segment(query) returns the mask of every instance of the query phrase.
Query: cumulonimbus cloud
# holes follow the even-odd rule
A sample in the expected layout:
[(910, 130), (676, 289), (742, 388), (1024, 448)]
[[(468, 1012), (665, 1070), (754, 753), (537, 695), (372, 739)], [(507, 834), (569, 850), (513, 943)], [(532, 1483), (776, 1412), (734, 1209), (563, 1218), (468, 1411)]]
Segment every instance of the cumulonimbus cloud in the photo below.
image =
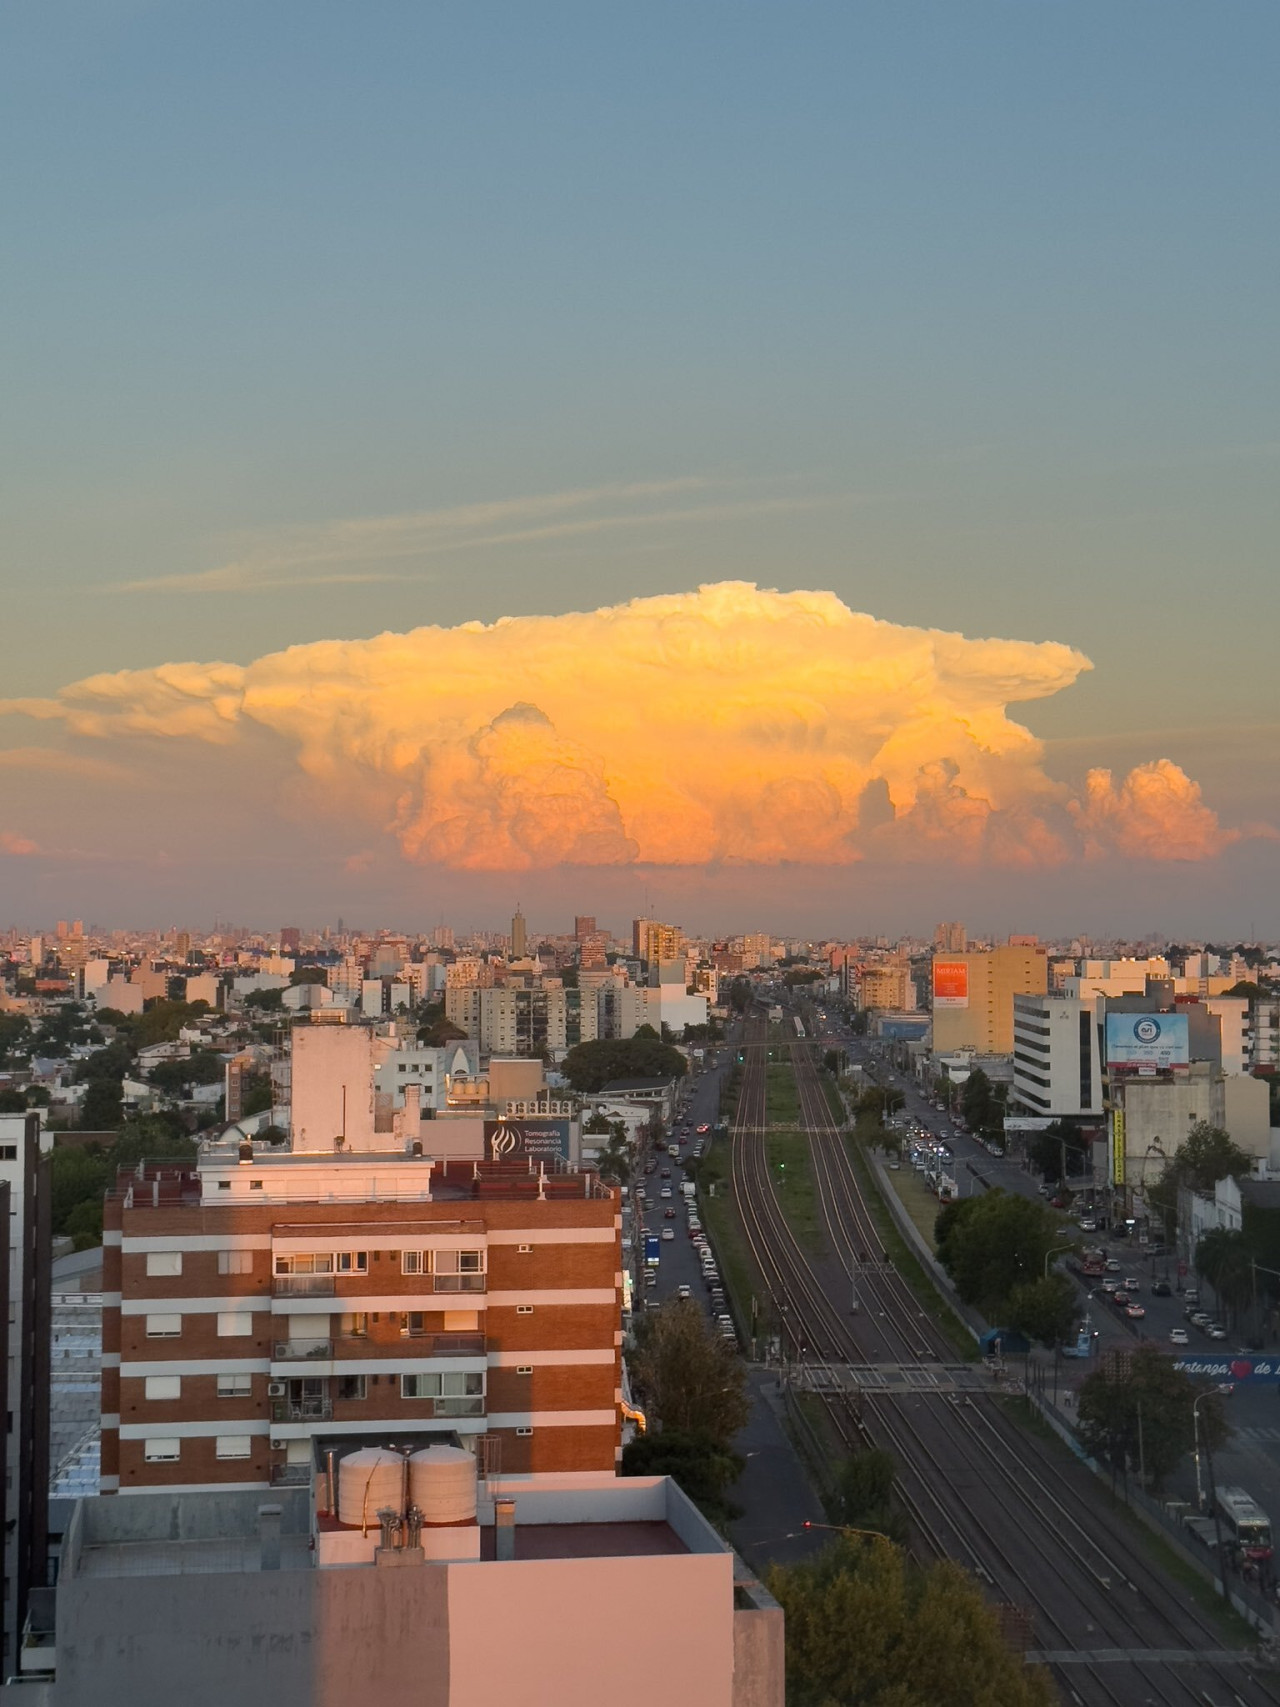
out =
[(270, 730), (331, 801), (351, 800), (353, 816), (378, 809), (409, 860), (468, 870), (524, 870), (562, 864), (850, 863), (866, 857), (1032, 867), (1107, 855), (1159, 860), (1204, 860), (1236, 838), (1203, 802), (1198, 786), (1167, 759), (1141, 766), (1119, 781), (1095, 769), (1079, 796), (1045, 771), (1042, 744), (1008, 714), (1009, 705), (1057, 694), (1091, 666), (1081, 652), (1060, 643), (985, 639), (879, 621), (826, 592), (779, 593), (732, 581), (578, 614), (514, 618), (292, 647), (247, 665), (176, 663), (82, 679), (49, 700), (10, 702), (7, 708), (61, 721), (73, 735), (89, 739), (156, 738), (223, 745)]

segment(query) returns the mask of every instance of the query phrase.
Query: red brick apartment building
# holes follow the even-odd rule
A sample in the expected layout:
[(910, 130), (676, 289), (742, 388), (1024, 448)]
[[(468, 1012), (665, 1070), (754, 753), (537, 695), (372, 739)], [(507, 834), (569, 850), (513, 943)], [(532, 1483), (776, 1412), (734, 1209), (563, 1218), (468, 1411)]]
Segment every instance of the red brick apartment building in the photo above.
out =
[(410, 1154), (265, 1153), (245, 1146), (209, 1153), (190, 1167), (150, 1166), (123, 1176), (107, 1200), (105, 1216), (101, 1491), (255, 1489), (306, 1481), (317, 1455), (329, 1448), (455, 1439), (504, 1476), (591, 1470), (614, 1474), (620, 1439), (621, 1263), (619, 1201), (592, 1173), (546, 1171), (533, 1162), (442, 1162)]

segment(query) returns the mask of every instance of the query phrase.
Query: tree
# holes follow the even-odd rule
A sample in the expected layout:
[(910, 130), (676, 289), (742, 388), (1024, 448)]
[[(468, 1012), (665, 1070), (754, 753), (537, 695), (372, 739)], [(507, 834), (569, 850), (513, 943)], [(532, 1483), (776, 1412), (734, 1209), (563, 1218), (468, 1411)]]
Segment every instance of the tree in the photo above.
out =
[(1119, 1472), (1145, 1465), (1148, 1482), (1158, 1490), (1184, 1456), (1194, 1449), (1193, 1403), (1203, 1395), (1211, 1394), (1199, 1408), (1200, 1437), (1211, 1450), (1217, 1450), (1230, 1436), (1220, 1399), (1210, 1386), (1186, 1377), (1154, 1346), (1141, 1346), (1132, 1352), (1124, 1363), (1090, 1374), (1080, 1386), (1078, 1400), (1078, 1435), (1086, 1451)]
[(1003, 1310), (1015, 1289), (1043, 1278), (1045, 1259), (1055, 1244), (1062, 1244), (1062, 1223), (1042, 1203), (996, 1189), (982, 1196), (954, 1201), (941, 1211), (934, 1226), (937, 1257), (952, 1278), (962, 1299), (982, 1310), (989, 1318)]
[(837, 1474), (833, 1493), (824, 1501), (832, 1523), (878, 1531), (896, 1541), (904, 1540), (906, 1527), (902, 1514), (895, 1509), (893, 1501), (894, 1483), (897, 1467), (892, 1454), (882, 1449), (869, 1448), (845, 1460)]
[(27, 1017), (21, 1013), (0, 1012), (0, 1068), (26, 1061), (31, 1054), (31, 1028)]
[(446, 1017), (443, 1003), (425, 1005), (418, 1013), (419, 1025), (417, 1035), (418, 1041), (432, 1048), (441, 1048), (451, 1041), (466, 1039), (466, 1032)]
[(770, 1570), (767, 1584), (785, 1613), (787, 1697), (791, 1707), (993, 1707), (1050, 1707), (1056, 1697), (1042, 1668), (1031, 1668), (1004, 1644), (995, 1612), (986, 1603), (972, 1577), (946, 1559), (924, 1569), (914, 1566), (900, 1548), (874, 1539), (847, 1535), (834, 1542), (810, 1561)]
[(627, 1476), (671, 1476), (686, 1494), (713, 1521), (722, 1523), (739, 1514), (726, 1498), (727, 1491), (744, 1469), (744, 1460), (724, 1444), (706, 1435), (665, 1427), (659, 1432), (649, 1432), (634, 1439), (623, 1449), (621, 1473)]
[(244, 1007), (247, 1012), (275, 1013), (283, 1010), (283, 991), (279, 988), (251, 991), (244, 999)]
[(1181, 1183), (1197, 1193), (1211, 1193), (1218, 1181), (1229, 1176), (1236, 1177), (1252, 1173), (1253, 1158), (1232, 1140), (1228, 1132), (1207, 1122), (1197, 1122), (1175, 1152), (1172, 1165)]
[(113, 1129), (119, 1126), (123, 1117), (122, 1088), (120, 1080), (113, 1078), (96, 1078), (89, 1081), (79, 1109), (79, 1126), (84, 1131), (101, 1131)]
[(1051, 1274), (1015, 1287), (1006, 1300), (1004, 1319), (1008, 1326), (1048, 1347), (1058, 1345), (1070, 1337), (1079, 1316), (1075, 1288), (1065, 1275)]
[(578, 1044), (569, 1050), (562, 1065), (562, 1072), (574, 1089), (583, 1092), (598, 1092), (614, 1080), (635, 1078), (678, 1079), (687, 1072), (687, 1061), (680, 1051), (665, 1043), (648, 1027), (641, 1027), (631, 1039), (603, 1039)]
[(711, 1325), (692, 1299), (674, 1299), (646, 1317), (640, 1328), (632, 1364), (633, 1381), (663, 1427), (706, 1438), (725, 1447), (745, 1424), (749, 1413), (744, 1367), (732, 1347), (711, 1330)]
[(1231, 1314), (1234, 1319), (1253, 1295), (1253, 1256), (1243, 1232), (1219, 1227), (1210, 1230), (1197, 1242), (1193, 1264), (1198, 1274), (1212, 1286), (1219, 1301)]
[(843, 1064), (843, 1057), (842, 1052), (834, 1049), (830, 1049), (824, 1052), (822, 1065), (825, 1072), (834, 1077), (839, 1077)]
[(1027, 1140), (1026, 1149), (1028, 1158), (1047, 1183), (1056, 1183), (1064, 1179), (1063, 1164), (1065, 1158), (1067, 1174), (1087, 1172), (1086, 1152), (1076, 1131), (1064, 1122), (1055, 1121), (1043, 1131), (1031, 1135)]
[(220, 1057), (211, 1051), (196, 1051), (190, 1057), (160, 1062), (150, 1072), (150, 1082), (169, 1095), (180, 1098), (188, 1094), (192, 1086), (216, 1083), (223, 1078), (225, 1070), (224, 1064)]
[(296, 966), (290, 976), (290, 986), (311, 985), (327, 985), (327, 968), (313, 964), (311, 965)]
[(971, 1131), (987, 1137), (1000, 1137), (1003, 1132), (1003, 1122), (1007, 1098), (1007, 1086), (994, 1087), (983, 1069), (975, 1067), (962, 1087), (960, 1097), (961, 1109), (966, 1123)]
[(0, 1090), (0, 1113), (21, 1113), (27, 1110), (27, 1100), (23, 1092), (6, 1087)]
[(751, 983), (745, 976), (738, 975), (731, 982), (728, 992), (728, 1001), (731, 1008), (738, 1014), (744, 1014), (751, 1008), (754, 998)]

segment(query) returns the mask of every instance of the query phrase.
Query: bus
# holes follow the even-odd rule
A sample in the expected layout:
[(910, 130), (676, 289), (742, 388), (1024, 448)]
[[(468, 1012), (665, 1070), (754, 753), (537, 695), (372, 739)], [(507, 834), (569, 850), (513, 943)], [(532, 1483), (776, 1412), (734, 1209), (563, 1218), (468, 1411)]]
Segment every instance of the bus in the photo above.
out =
[(1254, 1561), (1269, 1560), (1273, 1555), (1270, 1526), (1267, 1515), (1243, 1488), (1236, 1486), (1225, 1486), (1217, 1490), (1217, 1508), (1224, 1527), (1228, 1530), (1243, 1556)]
[(1105, 1251), (1094, 1248), (1085, 1250), (1080, 1265), (1083, 1276), (1087, 1278), (1101, 1278), (1105, 1273)]
[(656, 1267), (660, 1264), (661, 1248), (659, 1235), (647, 1235), (645, 1239), (645, 1267)]

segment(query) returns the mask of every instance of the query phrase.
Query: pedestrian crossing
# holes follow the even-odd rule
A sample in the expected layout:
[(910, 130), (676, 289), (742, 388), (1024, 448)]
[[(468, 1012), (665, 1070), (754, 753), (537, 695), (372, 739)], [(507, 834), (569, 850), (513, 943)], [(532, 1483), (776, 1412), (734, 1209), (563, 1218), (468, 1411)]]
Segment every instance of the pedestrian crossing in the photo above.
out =
[(1271, 1446), (1280, 1445), (1280, 1427), (1254, 1426), (1233, 1427), (1231, 1445), (1244, 1444), (1259, 1446)]

